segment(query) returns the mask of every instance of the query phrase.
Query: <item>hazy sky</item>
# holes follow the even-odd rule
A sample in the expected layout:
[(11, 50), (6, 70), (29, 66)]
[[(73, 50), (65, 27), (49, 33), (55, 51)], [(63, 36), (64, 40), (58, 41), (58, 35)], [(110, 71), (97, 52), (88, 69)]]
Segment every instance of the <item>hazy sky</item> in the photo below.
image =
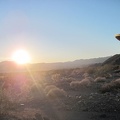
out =
[(120, 33), (120, 0), (0, 0), (0, 60), (8, 60), (11, 58), (11, 54), (18, 49), (26, 49), (30, 54), (32, 58), (32, 62), (45, 62), (72, 61), (78, 59), (92, 58), (99, 57), (108, 56), (120, 53), (120, 42), (116, 40), (114, 36), (116, 33)]

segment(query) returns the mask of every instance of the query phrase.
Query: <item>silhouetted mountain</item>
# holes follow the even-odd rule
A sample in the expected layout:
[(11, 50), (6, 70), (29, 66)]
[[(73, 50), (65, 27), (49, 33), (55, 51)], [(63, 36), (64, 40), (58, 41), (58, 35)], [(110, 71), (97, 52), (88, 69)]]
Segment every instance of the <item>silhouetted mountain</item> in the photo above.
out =
[(100, 57), (100, 58), (84, 59), (77, 60), (69, 62), (65, 62), (49, 63), (39, 63), (24, 65), (19, 65), (12, 61), (4, 61), (0, 63), (0, 73), (9, 72), (23, 72), (28, 70), (28, 69), (32, 71), (42, 71), (49, 70), (62, 69), (77, 68), (85, 66), (94, 64), (98, 63), (102, 63), (110, 57)]
[(16, 72), (25, 71), (25, 69), (26, 71), (25, 66), (16, 64), (15, 62), (11, 61), (4, 61), (0, 63), (0, 73), (8, 72), (6, 73), (11, 72)]
[(103, 65), (109, 64), (112, 65), (120, 65), (120, 54), (117, 54), (113, 56), (108, 59), (104, 62), (103, 61)]
[(64, 62), (50, 63), (41, 63), (31, 64), (30, 68), (32, 69), (39, 70), (45, 70), (60, 69), (66, 69), (73, 68), (77, 68), (85, 66), (94, 64), (98, 63), (102, 63), (110, 57), (101, 57), (99, 58), (86, 59), (82, 59), (69, 62)]

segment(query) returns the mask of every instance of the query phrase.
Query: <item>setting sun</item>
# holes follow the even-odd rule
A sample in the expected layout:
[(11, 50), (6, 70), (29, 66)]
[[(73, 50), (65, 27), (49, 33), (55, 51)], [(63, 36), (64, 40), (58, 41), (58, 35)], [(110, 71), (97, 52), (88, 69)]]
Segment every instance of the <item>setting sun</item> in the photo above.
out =
[(12, 60), (19, 64), (24, 64), (29, 63), (31, 59), (30, 56), (27, 51), (23, 50), (18, 50), (14, 52), (12, 56)]

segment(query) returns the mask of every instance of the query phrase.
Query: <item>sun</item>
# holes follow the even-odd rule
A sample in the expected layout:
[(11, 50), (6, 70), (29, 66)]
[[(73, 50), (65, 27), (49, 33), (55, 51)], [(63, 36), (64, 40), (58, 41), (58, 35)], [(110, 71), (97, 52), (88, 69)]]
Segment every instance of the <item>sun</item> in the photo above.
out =
[(30, 62), (31, 61), (31, 57), (30, 56), (26, 50), (21, 50), (23, 49), (19, 50), (18, 50), (14, 52), (12, 56), (12, 60), (19, 64), (26, 64)]

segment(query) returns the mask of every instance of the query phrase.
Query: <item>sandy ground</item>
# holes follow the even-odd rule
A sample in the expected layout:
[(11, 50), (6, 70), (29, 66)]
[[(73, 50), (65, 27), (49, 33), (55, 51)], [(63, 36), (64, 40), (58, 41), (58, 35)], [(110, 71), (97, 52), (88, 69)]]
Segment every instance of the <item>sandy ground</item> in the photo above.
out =
[[(98, 92), (97, 85), (93, 85), (93, 86), (85, 88), (78, 90), (67, 89), (66, 92), (67, 92), (67, 96), (63, 98), (59, 98), (53, 99), (47, 97), (43, 94), (36, 94), (37, 98), (29, 102), (24, 103), (20, 103), (25, 105), (20, 106), (22, 105), (19, 104), (15, 110), (10, 110), (9, 113), (1, 115), (0, 116), (0, 120), (120, 120), (120, 94), (118, 93), (106, 93), (102, 94)], [(66, 86), (62, 86), (62, 87), (64, 90)]]

